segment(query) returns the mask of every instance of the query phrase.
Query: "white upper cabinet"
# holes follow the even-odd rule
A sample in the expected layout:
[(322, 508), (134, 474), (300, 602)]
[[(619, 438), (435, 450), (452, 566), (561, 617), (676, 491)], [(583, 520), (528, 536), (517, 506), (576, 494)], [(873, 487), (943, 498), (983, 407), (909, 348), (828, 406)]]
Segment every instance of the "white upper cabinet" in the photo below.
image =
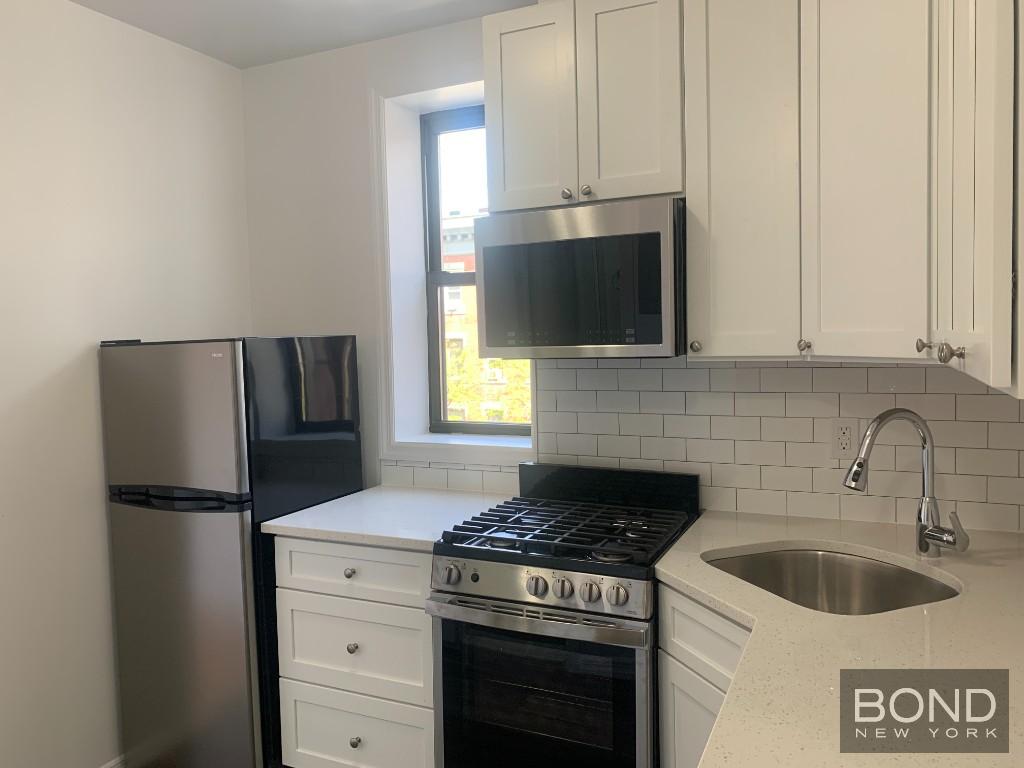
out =
[(572, 2), (550, 2), (485, 17), (483, 23), (485, 84), (485, 114), (487, 141), (489, 208), (493, 211), (551, 206), (574, 200), (578, 191), (574, 12)]
[(937, 61), (932, 43), (938, 0), (813, 0), (802, 3), (801, 49), (803, 329), (816, 355), (913, 358), (916, 339), (928, 335), (928, 272), (931, 242), (934, 153), (931, 144), (936, 128), (931, 76)]
[(593, 200), (678, 192), (683, 188), (680, 0), (563, 0), (543, 3), (485, 17), (483, 25), (489, 202), (492, 211), (554, 206)]
[(937, 153), (939, 170), (936, 197), (938, 212), (932, 272), (932, 355), (937, 355), (938, 345), (944, 342), (964, 355), (950, 359), (950, 364), (992, 386), (1006, 388), (1012, 384), (1013, 255), (1012, 250), (1013, 190), (1014, 0), (959, 0), (940, 4), (938, 36), (940, 54)]
[(677, 192), (683, 188), (682, 127), (682, 65), (680, 53), (680, 0), (575, 0), (578, 104), (578, 143), (580, 200), (601, 199)]
[(688, 332), (692, 350), (711, 356), (796, 355), (800, 329), (800, 315), (799, 0), (684, 0), (686, 141)]

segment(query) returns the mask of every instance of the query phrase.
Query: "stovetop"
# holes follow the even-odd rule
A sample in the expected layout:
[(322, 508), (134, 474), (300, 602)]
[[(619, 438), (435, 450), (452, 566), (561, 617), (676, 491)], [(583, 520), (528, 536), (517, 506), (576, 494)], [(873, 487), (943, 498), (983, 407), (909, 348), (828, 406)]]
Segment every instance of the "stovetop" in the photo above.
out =
[(520, 467), (520, 485), (526, 494), (507, 501), (444, 532), (433, 551), (435, 556), (507, 563), (636, 579), (652, 579), (654, 563), (698, 517), (697, 477), (688, 475), (525, 464)]

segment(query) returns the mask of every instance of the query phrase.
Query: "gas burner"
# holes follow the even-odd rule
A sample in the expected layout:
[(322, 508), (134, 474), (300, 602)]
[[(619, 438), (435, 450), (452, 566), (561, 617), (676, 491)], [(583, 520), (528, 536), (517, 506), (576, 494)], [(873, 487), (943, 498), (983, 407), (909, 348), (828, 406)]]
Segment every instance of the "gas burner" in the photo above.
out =
[(489, 548), (502, 550), (515, 549), (517, 546), (517, 540), (513, 538), (493, 538), (485, 541), (483, 545)]
[(590, 559), (604, 563), (620, 563), (627, 562), (633, 558), (627, 553), (596, 550), (589, 554)]

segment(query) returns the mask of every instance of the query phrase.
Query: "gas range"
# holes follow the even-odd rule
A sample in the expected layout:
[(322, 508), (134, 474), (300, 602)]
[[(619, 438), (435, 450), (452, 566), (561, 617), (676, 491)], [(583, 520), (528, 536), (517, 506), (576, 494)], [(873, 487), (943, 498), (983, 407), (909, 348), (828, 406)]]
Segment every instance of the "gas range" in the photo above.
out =
[(446, 531), (433, 547), (432, 587), (435, 591), (567, 611), (587, 612), (644, 620), (651, 619), (654, 609), (653, 568), (658, 559), (699, 516), (698, 477), (665, 473), (559, 466), (527, 463), (520, 466), (520, 483), (522, 494)]

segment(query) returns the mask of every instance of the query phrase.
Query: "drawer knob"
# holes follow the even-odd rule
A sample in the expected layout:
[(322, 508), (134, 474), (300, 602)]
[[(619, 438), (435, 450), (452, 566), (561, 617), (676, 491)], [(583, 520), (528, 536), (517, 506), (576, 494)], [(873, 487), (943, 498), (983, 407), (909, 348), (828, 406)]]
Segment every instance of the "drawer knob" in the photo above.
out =
[(689, 343), (689, 348), (691, 352), (698, 353), (702, 351), (703, 347), (700, 341), (695, 340)]
[(344, 577), (347, 579), (352, 579), (356, 574), (356, 569), (351, 567), (344, 569)]
[(358, 651), (359, 647), (359, 643), (349, 643), (346, 647), (347, 652), (350, 654), (354, 654)]
[(350, 738), (349, 743), (351, 748), (355, 749), (359, 748), (362, 742), (361, 736), (360, 738), (359, 736)]

